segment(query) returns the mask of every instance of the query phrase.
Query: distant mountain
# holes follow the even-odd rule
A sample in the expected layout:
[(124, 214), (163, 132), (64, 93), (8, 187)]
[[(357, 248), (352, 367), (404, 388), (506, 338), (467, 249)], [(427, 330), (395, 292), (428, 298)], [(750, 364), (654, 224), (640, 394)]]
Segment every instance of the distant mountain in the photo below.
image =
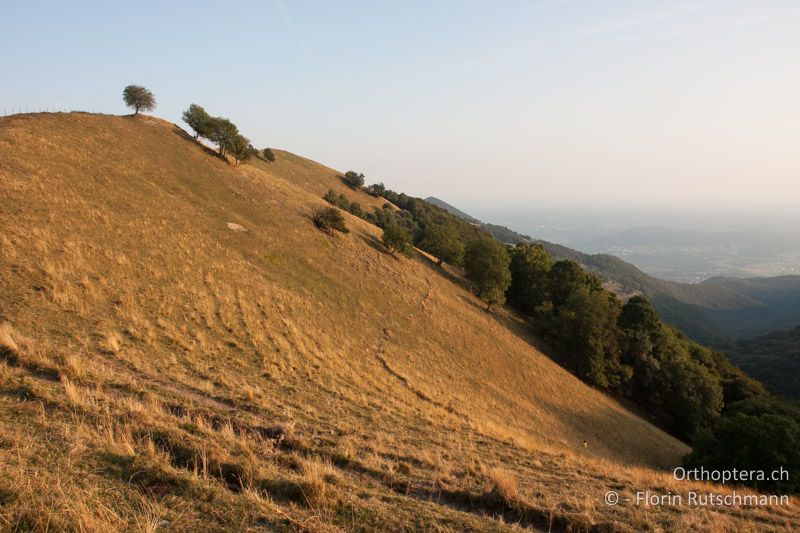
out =
[(431, 204), (441, 208), (458, 217), (463, 219), (471, 223), (477, 224), (481, 222), (480, 221), (455, 207), (448, 203), (440, 199), (431, 196), (424, 199), (427, 202)]
[(800, 259), (800, 231), (764, 231), (760, 230), (716, 231), (676, 229), (657, 226), (640, 226), (629, 228), (606, 236), (597, 236), (580, 241), (573, 241), (572, 246), (587, 253), (611, 253), (635, 264), (652, 275), (674, 281), (697, 283), (705, 279), (721, 275), (740, 278), (794, 274)]
[[(572, 259), (597, 274), (623, 296), (640, 292), (650, 298), (664, 320), (698, 341), (707, 344), (716, 344), (765, 334), (780, 329), (790, 328), (800, 323), (800, 276), (784, 276), (769, 278), (712, 278), (700, 283), (683, 283), (664, 280), (648, 274), (628, 262), (610, 254), (587, 254), (571, 248), (518, 233), (506, 227), (488, 224), (465, 214), (444, 201), (434, 198), (438, 205), (459, 216), (464, 216), (500, 240), (507, 243), (532, 242), (542, 244), (555, 259)], [(660, 229), (652, 227), (635, 229), (632, 234), (653, 236)]]
[(728, 357), (731, 361), (753, 377), (761, 381), (776, 393), (795, 399), (800, 399), (800, 325), (791, 330), (775, 332), (754, 338), (737, 341), (719, 347)]
[(625, 229), (607, 236), (591, 238), (575, 245), (579, 247), (612, 246), (636, 246), (657, 245), (661, 246), (680, 245), (698, 246), (705, 245), (728, 245), (735, 246), (744, 243), (756, 243), (763, 247), (772, 246), (784, 240), (780, 236), (769, 232), (752, 230), (746, 231), (722, 231), (716, 232), (708, 231), (677, 229), (660, 226), (639, 226)]
[(426, 197), (425, 201), (447, 211), (453, 215), (479, 227), (501, 242), (509, 244), (518, 244), (522, 242), (531, 242), (532, 238), (526, 235), (521, 234), (505, 226), (488, 223), (471, 216), (442, 200), (435, 197)]

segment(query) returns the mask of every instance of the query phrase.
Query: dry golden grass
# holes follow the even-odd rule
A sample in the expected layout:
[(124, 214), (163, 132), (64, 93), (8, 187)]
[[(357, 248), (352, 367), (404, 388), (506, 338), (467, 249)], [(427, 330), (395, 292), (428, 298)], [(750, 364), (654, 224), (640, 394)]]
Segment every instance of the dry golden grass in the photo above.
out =
[(507, 470), (500, 468), (494, 468), (489, 475), (490, 485), (489, 490), (491, 494), (495, 496), (506, 505), (513, 506), (517, 501), (519, 496), (516, 480), (512, 473)]
[[(333, 239), (317, 232), (306, 215), (330, 187), (368, 207), (384, 202), (344, 187), (331, 169), (279, 150), (275, 164), (256, 161), (233, 169), (159, 119), (69, 114), (0, 118), (0, 428), (0, 529), (102, 531), (125, 530), (397, 530), (401, 529), (500, 530), (609, 527), (663, 531), (695, 528), (744, 531), (798, 529), (800, 518), (793, 508), (687, 510), (670, 507), (604, 506), (602, 496), (612, 486), (626, 495), (645, 489), (685, 492), (705, 485), (675, 482), (664, 469), (676, 464), (688, 448), (566, 372), (534, 347), (535, 341), (512, 313), (489, 315), (461, 283), (458, 271), (442, 271), (423, 256), (397, 260), (380, 251), (378, 229), (345, 213), (351, 233)], [(504, 506), (492, 506), (486, 492), (497, 492)], [(227, 223), (241, 224), (248, 232), (231, 231)]]
[(15, 332), (10, 324), (4, 323), (0, 325), (0, 357), (8, 359), (15, 359), (19, 357), (19, 347), (14, 339)]

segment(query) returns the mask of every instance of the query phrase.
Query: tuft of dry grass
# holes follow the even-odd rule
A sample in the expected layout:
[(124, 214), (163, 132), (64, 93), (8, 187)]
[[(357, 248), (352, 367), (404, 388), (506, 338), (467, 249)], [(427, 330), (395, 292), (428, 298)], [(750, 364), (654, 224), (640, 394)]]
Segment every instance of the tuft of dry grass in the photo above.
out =
[(119, 354), (122, 348), (122, 338), (120, 334), (115, 332), (110, 332), (105, 335), (103, 342), (103, 346), (106, 350), (112, 354)]
[(16, 336), (16, 332), (10, 324), (6, 323), (2, 323), (0, 326), (0, 357), (7, 360), (12, 363), (15, 363), (19, 357), (19, 347), (14, 338)]
[(70, 381), (68, 377), (62, 375), (60, 380), (63, 386), (64, 392), (69, 403), (74, 407), (82, 407), (88, 405), (88, 400), (85, 391), (79, 386)]
[(69, 377), (76, 380), (83, 380), (87, 377), (88, 371), (84, 359), (78, 355), (73, 353), (64, 357), (64, 367)]
[(519, 495), (516, 478), (510, 471), (500, 468), (495, 468), (489, 471), (489, 493), (507, 506), (511, 507), (517, 504), (519, 500)]
[(337, 496), (337, 490), (333, 484), (338, 478), (336, 471), (330, 463), (315, 457), (303, 461), (302, 470), (301, 490), (306, 501), (309, 505), (317, 507), (330, 504)]

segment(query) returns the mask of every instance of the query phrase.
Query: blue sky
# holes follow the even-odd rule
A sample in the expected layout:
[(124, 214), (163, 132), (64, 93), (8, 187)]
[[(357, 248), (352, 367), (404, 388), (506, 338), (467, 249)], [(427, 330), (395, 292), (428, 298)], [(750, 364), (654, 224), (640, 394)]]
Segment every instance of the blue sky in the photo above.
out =
[(608, 206), (635, 205), (720, 207), (798, 204), (800, 191), (800, 2), (769, 0), (616, 1), (578, 0), (337, 2), (276, 0), (256, 2), (15, 2), (2, 5), (0, 23), (0, 110), (23, 107), (56, 107), (125, 114), (119, 93), (126, 84), (139, 83), (153, 90), (159, 102), (155, 114), (176, 122), (190, 102), (232, 119), (256, 146), (282, 147), (342, 170), (355, 169), (395, 189), (419, 196), (435, 195), (464, 206)]

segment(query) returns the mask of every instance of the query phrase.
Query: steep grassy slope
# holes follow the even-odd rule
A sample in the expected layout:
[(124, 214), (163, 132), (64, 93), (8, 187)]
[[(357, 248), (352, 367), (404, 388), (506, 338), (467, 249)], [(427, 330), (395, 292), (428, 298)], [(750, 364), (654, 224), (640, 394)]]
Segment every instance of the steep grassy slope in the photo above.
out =
[[(397, 529), (404, 525), (456, 530), (621, 523), (633, 528), (687, 528), (711, 525), (740, 530), (800, 525), (791, 509), (686, 510), (669, 506), (646, 510), (629, 505), (606, 507), (601, 496), (612, 487), (630, 497), (634, 490), (689, 490), (658, 469), (675, 465), (687, 448), (607, 397), (582, 384), (533, 347), (524, 327), (510, 314), (489, 315), (462, 285), (457, 272), (439, 270), (425, 257), (395, 259), (380, 250), (378, 228), (346, 214), (351, 234), (331, 238), (316, 230), (307, 215), (326, 189), (340, 187), (333, 170), (281, 151), (272, 165), (261, 161), (232, 168), (170, 124), (157, 119), (71, 114), (14, 116), (0, 119), (0, 521), (10, 529), (220, 529)], [(366, 205), (383, 203), (352, 190), (346, 194)]]

